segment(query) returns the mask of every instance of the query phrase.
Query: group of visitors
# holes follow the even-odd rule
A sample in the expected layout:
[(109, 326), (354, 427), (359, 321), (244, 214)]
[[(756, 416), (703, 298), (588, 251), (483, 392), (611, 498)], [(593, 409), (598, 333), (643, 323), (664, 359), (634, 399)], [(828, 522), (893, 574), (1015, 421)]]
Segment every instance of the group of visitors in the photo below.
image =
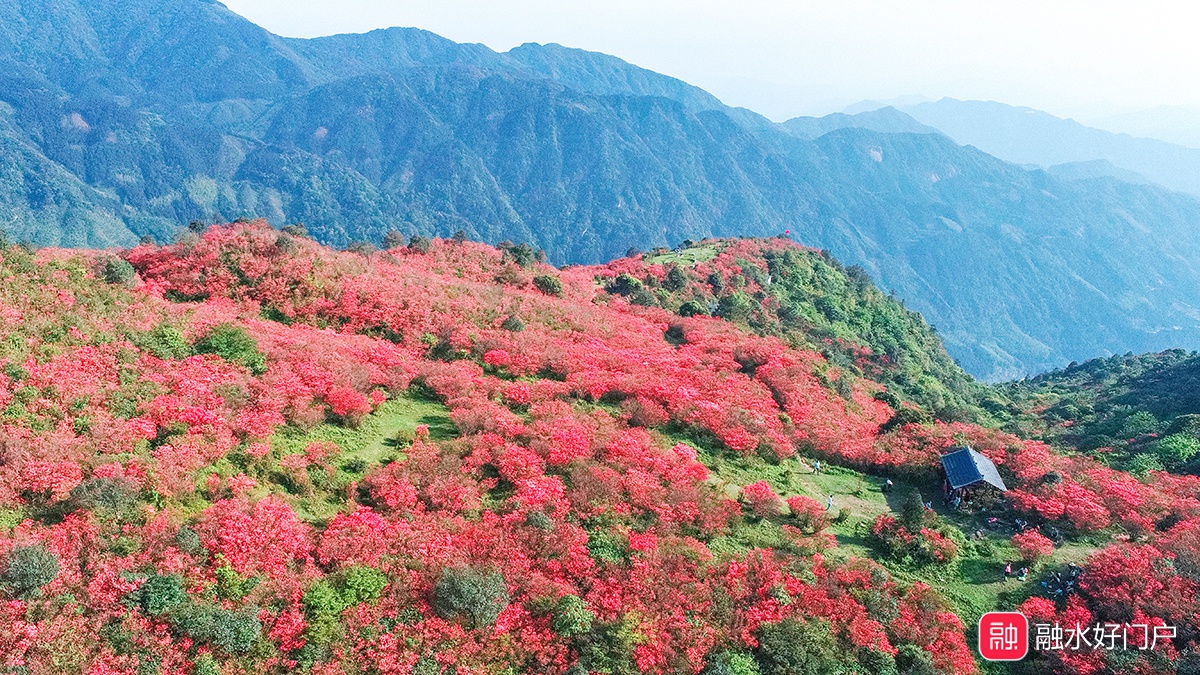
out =
[[(1026, 581), (1029, 573), (1028, 567), (1022, 566), (1016, 576), (1019, 581)], [(1007, 581), (1013, 577), (1013, 563), (1007, 562), (1004, 569), (1005, 580)]]
[(1064, 572), (1056, 570), (1048, 577), (1040, 583), (1050, 597), (1060, 599), (1078, 590), (1078, 584), (1079, 578), (1083, 571), (1082, 567), (1073, 563), (1069, 563)]

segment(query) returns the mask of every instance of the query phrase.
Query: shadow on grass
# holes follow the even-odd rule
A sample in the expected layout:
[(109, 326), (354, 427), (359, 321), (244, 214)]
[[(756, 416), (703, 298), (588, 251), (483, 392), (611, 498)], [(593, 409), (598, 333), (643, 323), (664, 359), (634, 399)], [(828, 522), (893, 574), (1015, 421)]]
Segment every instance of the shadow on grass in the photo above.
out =
[(867, 535), (865, 530), (857, 530), (850, 532), (834, 532), (835, 538), (839, 547), (851, 546), (852, 547), (860, 547), (869, 551), (874, 552), (874, 544), (870, 537)]
[(960, 563), (959, 571), (962, 578), (965, 582), (975, 585), (988, 584), (1004, 581), (1003, 564), (991, 559), (967, 558)]
[(430, 439), (436, 441), (449, 440), (458, 436), (458, 430), (450, 419), (444, 416), (431, 414), (422, 416), (418, 420), (419, 424), (424, 424), (428, 426)]

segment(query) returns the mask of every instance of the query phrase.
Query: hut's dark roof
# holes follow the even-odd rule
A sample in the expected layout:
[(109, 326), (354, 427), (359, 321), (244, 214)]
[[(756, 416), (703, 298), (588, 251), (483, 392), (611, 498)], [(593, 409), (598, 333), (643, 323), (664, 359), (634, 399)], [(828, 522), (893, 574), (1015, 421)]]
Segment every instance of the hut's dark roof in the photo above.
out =
[(985, 456), (969, 447), (962, 447), (953, 449), (941, 457), (943, 467), (952, 489), (956, 489), (973, 485), (984, 482), (1002, 491), (1007, 489), (993, 462)]

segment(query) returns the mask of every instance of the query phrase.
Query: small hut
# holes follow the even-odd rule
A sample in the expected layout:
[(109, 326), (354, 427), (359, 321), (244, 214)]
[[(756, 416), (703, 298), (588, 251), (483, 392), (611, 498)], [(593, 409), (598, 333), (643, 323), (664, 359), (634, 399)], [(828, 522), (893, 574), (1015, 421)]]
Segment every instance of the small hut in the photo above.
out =
[(989, 458), (969, 447), (952, 448), (948, 453), (941, 456), (941, 461), (946, 478), (946, 500), (956, 502), (966, 494), (975, 492), (980, 489), (992, 489), (1005, 493), (1007, 489), (994, 464)]

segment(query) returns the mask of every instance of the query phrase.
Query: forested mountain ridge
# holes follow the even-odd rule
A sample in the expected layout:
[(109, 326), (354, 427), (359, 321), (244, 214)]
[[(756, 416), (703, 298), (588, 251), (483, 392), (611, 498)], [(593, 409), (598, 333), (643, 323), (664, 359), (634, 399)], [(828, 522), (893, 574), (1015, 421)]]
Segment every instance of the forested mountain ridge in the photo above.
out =
[(1179, 473), (1200, 474), (1200, 355), (1182, 350), (1170, 350), (1159, 353), (1120, 355), (1078, 363), (1028, 379), (1003, 385), (999, 391), (1024, 411), (1025, 434), (1101, 456), (1108, 462), (1145, 475), (1147, 471), (1164, 469)]
[(972, 145), (1007, 161), (1050, 168), (1058, 165), (1102, 161), (1109, 162), (1119, 171), (1136, 174), (1165, 187), (1196, 196), (1200, 194), (1200, 149), (1182, 146), (1151, 138), (1141, 138), (1102, 130), (1027, 107), (1013, 106), (993, 101), (975, 101), (946, 98), (902, 107), (906, 114), (962, 143)]
[(552, 262), (597, 263), (626, 252), (713, 236), (771, 236), (790, 229), (796, 239), (858, 266), (936, 325), (951, 354), (975, 376), (995, 381), (1102, 354), (1200, 344), (1200, 311), (1197, 307), (1200, 201), (1155, 188), (1100, 177), (1068, 181), (1013, 166), (926, 130), (897, 112), (776, 125), (748, 111), (728, 108), (700, 89), (607, 56), (551, 45), (525, 45), (503, 54), (407, 28), (305, 40), (276, 37), (215, 3), (198, 0), (66, 0), (58, 3), (6, 0), (0, 4), (0, 134), (8, 168), (0, 184), (5, 229), (17, 240), (73, 246), (129, 245), (146, 234), (168, 241), (180, 223), (262, 217), (277, 225), (302, 221), (319, 240), (340, 246), (380, 238), (388, 231), (446, 235), (461, 230), (473, 239), (525, 241), (546, 250)]

